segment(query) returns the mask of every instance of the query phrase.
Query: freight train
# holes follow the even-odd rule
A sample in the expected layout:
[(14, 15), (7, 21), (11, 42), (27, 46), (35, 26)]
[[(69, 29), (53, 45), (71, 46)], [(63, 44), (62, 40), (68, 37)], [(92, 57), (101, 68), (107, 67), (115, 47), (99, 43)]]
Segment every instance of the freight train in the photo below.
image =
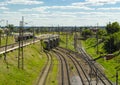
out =
[(59, 35), (48, 35), (48, 37), (43, 40), (42, 41), (42, 45), (44, 50), (51, 50), (51, 49), (56, 47), (59, 46)]
[(15, 42), (21, 41), (22, 40), (26, 40), (34, 38), (33, 33), (25, 33), (22, 35), (20, 36), (18, 33), (14, 35)]

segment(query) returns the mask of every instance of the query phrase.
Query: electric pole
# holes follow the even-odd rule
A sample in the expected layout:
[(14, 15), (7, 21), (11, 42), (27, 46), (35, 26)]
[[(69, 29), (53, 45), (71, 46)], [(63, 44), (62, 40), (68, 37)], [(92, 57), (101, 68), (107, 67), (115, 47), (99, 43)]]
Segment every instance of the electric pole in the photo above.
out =
[(24, 23), (24, 17), (22, 15), (22, 21), (20, 21), (19, 35), (18, 38), (19, 43), (18, 54), (18, 68), (21, 69), (19, 68), (24, 69), (24, 63), (23, 50), (23, 37)]
[(68, 37), (67, 28), (66, 31), (66, 48), (68, 48)]
[(35, 37), (35, 31), (33, 26), (33, 43), (34, 45)]
[(24, 17), (22, 15), (22, 69), (24, 69), (24, 63), (23, 50), (23, 37), (24, 25)]
[(77, 36), (76, 31), (76, 27), (75, 25), (75, 29), (74, 32), (75, 30), (74, 39), (74, 48), (76, 52), (77, 48), (76, 50), (77, 46)]
[(98, 53), (98, 24), (97, 22), (96, 33), (97, 43), (96, 47), (97, 45), (97, 55)]
[(5, 48), (4, 59), (5, 63), (6, 61), (7, 67), (8, 68), (9, 68), (8, 65), (7, 58), (6, 60), (7, 54), (6, 56), (7, 51), (7, 47), (8, 39), (8, 19), (6, 22), (6, 30), (5, 28), (6, 38)]

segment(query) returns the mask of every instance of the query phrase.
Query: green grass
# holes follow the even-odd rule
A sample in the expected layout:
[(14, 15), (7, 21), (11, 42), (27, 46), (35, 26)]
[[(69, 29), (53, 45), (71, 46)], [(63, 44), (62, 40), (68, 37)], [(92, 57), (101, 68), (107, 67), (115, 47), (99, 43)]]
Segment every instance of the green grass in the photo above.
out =
[(57, 56), (52, 54), (53, 57), (51, 58), (53, 59), (52, 68), (49, 74), (48, 75), (46, 83), (46, 85), (58, 85), (59, 77), (58, 78), (59, 74), (59, 63), (57, 58), (55, 57)]
[(17, 50), (13, 51), (14, 52), (9, 52), (7, 55), (7, 60), (9, 67), (9, 69), (6, 68), (6, 64), (3, 59), (3, 57), (5, 56), (1, 55), (0, 60), (0, 85), (34, 85), (36, 82), (40, 72), (44, 66), (46, 62), (47, 58), (45, 54), (45, 53), (39, 51), (40, 49), (40, 45), (41, 44), (37, 43), (36, 44), (28, 46), (24, 48), (24, 70), (18, 69), (17, 66), (17, 54), (18, 54)]
[[(6, 44), (10, 44), (15, 43), (14, 36), (9, 36), (8, 39), (8, 43)], [(4, 46), (6, 43), (6, 37), (2, 37), (1, 42), (1, 46)]]
[[(73, 46), (74, 42), (74, 35), (73, 35), (69, 33), (68, 36), (68, 41), (67, 48), (72, 50), (75, 51), (74, 48), (74, 44)], [(63, 35), (61, 32), (60, 39), (61, 39), (60, 42), (60, 46), (66, 48), (66, 34), (64, 33)]]
[[(102, 58), (102, 59), (97, 60), (98, 64), (99, 63), (104, 67), (106, 76), (111, 80), (114, 82), (115, 82), (115, 78), (116, 72), (115, 67), (119, 65), (120, 65), (120, 56), (118, 53), (120, 52), (116, 51), (118, 52), (112, 53), (118, 55), (114, 58), (110, 60), (106, 60)], [(96, 39), (94, 38), (90, 38), (84, 41), (82, 41), (82, 44), (85, 49), (89, 55), (90, 54), (93, 58), (99, 57), (101, 55), (100, 54), (96, 54), (96, 45), (95, 47), (96, 43)], [(103, 49), (103, 47), (104, 43), (100, 43), (98, 46), (99, 48), (99, 52), (103, 52), (103, 54), (101, 54), (102, 55), (108, 54), (104, 52), (106, 51)], [(120, 82), (120, 76), (119, 78), (119, 84)], [(119, 62), (119, 63), (117, 62), (118, 60)]]

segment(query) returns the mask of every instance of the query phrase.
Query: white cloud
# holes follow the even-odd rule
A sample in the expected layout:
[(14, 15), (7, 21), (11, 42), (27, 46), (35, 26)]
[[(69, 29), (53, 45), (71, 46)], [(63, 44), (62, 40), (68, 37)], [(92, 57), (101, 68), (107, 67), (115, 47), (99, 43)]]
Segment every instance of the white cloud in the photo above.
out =
[(4, 7), (0, 7), (0, 10), (8, 10), (10, 8)]
[(4, 11), (3, 14), (21, 14), (21, 12), (14, 12), (8, 11)]
[[(107, 4), (114, 4), (118, 2), (120, 2), (120, 0), (87, 0), (84, 2), (76, 3), (70, 4), (72, 5), (60, 6), (44, 6), (32, 8), (27, 8), (21, 9), (15, 12), (13, 10), (13, 12), (9, 10), (9, 11), (7, 10), (0, 14), (0, 18), (1, 16), (2, 18), (10, 21), (8, 22), (15, 25), (19, 25), (19, 21), (21, 21), (21, 16), (24, 16), (25, 18), (25, 22), (30, 22), (30, 21), (34, 22), (28, 25), (32, 25), (39, 26), (41, 25), (46, 26), (58, 25), (83, 25), (81, 26), (90, 25), (96, 25), (94, 24), (99, 23), (99, 25), (105, 25), (109, 20), (112, 21), (116, 20), (120, 21), (120, 13), (117, 11), (116, 10), (120, 10), (120, 8), (115, 7), (107, 8), (96, 8), (96, 10), (93, 9), (95, 8), (91, 8), (88, 6), (95, 6)], [(31, 1), (32, 0), (21, 0), (22, 1), (18, 0), (18, 1), (13, 0), (9, 1), (11, 0), (7, 1), (7, 4), (29, 4), (27, 5), (33, 4), (33, 3), (27, 3), (29, 2), (27, 1)], [(110, 10), (114, 10), (116, 11), (114, 13), (106, 11), (106, 10)], [(105, 11), (101, 12), (99, 11), (104, 10), (105, 10)], [(0, 8), (1, 9), (6, 9), (2, 6), (4, 8)], [(33, 0), (32, 1), (36, 1), (38, 0)], [(27, 2), (23, 3), (25, 1)], [(34, 3), (34, 4), (36, 4), (38, 3)]]
[(53, 10), (57, 9), (66, 10), (76, 10), (74, 9), (78, 10), (82, 9), (80, 10), (94, 10), (94, 8), (91, 8), (83, 6), (75, 6), (70, 5), (66, 6), (44, 6), (33, 8), (28, 9), (28, 8), (18, 10), (21, 11), (33, 11), (42, 12), (46, 12), (46, 10)]
[(85, 2), (80, 2), (72, 3), (72, 5), (77, 6), (98, 6), (108, 4), (117, 4), (115, 3), (120, 2), (120, 0), (85, 0)]
[(25, 22), (29, 22), (31, 21), (34, 23), (27, 24), (31, 26), (32, 25), (39, 26), (41, 25), (46, 26), (59, 25), (57, 24), (62, 25), (83, 25), (81, 26), (88, 25), (95, 25), (98, 21), (99, 25), (105, 25), (107, 22), (116, 20), (116, 18), (119, 22), (120, 20), (120, 16), (119, 18), (120, 13), (118, 12), (113, 13), (109, 12), (86, 12), (88, 11), (84, 12), (66, 12), (58, 11), (54, 12), (42, 13), (33, 13), (31, 14), (19, 12), (12, 12), (6, 11), (2, 14), (0, 14), (0, 16), (4, 19), (9, 20), (9, 23), (16, 25), (19, 25), (19, 21), (21, 21), (21, 16), (24, 16), (25, 18)]
[(94, 9), (84, 6), (73, 6), (69, 5), (71, 6), (52, 6), (48, 8), (55, 9), (79, 9), (88, 10), (92, 10)]
[(26, 5), (39, 4), (43, 4), (44, 2), (43, 1), (31, 0), (8, 0), (4, 2), (0, 2), (4, 5), (7, 4), (21, 4)]
[(108, 10), (112, 11), (110, 10), (116, 10), (114, 11), (119, 10), (120, 10), (120, 7), (111, 7), (107, 8), (99, 8), (96, 10), (106, 10), (104, 11)]

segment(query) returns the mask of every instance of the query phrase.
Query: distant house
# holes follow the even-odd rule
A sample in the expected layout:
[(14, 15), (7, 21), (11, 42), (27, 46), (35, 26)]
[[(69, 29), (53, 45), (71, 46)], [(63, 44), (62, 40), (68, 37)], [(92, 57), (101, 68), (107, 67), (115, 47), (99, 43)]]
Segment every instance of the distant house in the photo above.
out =
[(98, 29), (94, 28), (90, 28), (91, 31), (95, 34), (96, 34)]

